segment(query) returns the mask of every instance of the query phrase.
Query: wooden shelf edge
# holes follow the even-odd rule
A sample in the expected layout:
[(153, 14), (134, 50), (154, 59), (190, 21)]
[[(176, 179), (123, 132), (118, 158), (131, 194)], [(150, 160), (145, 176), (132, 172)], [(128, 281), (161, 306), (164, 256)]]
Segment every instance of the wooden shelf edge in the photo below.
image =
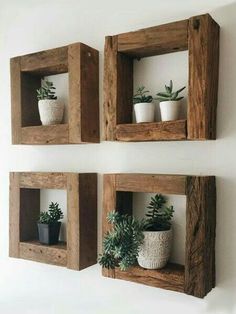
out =
[(184, 292), (184, 266), (182, 265), (172, 263), (168, 263), (166, 267), (162, 269), (158, 270), (148, 270), (143, 268), (139, 266), (135, 266), (130, 268), (126, 271), (121, 271), (120, 269), (110, 270), (103, 270), (103, 276), (111, 278), (118, 279), (140, 283), (146, 285), (164, 289), (180, 292)]
[(116, 139), (119, 141), (124, 141), (128, 142), (133, 141), (166, 141), (183, 140), (187, 139), (187, 120), (174, 120), (176, 121), (155, 122), (151, 123), (119, 124), (116, 127)]

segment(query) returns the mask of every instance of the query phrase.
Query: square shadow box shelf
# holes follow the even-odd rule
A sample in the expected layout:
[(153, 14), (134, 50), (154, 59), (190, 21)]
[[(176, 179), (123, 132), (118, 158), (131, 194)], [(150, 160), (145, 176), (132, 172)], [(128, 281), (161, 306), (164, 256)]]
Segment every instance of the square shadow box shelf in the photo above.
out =
[[(179, 140), (207, 140), (216, 138), (216, 115), (218, 84), (219, 50), (219, 25), (213, 20), (209, 14), (192, 17), (188, 19), (143, 29), (136, 31), (106, 37), (105, 46), (104, 87), (104, 138), (108, 141), (156, 141)], [(188, 92), (187, 119), (174, 121), (147, 123), (132, 123), (133, 93), (133, 60), (153, 56), (180, 51), (188, 50), (189, 71)]]
[[(82, 43), (75, 43), (70, 45), (17, 57), (11, 58), (11, 91), (12, 113), (12, 144), (68, 144), (95, 143), (99, 142), (99, 66), (98, 51)], [(63, 73), (68, 73), (69, 86), (68, 117), (68, 123), (46, 126), (42, 126), (39, 115), (36, 90), (41, 86), (41, 79), (46, 76), (60, 74)]]
[[(10, 175), (10, 229), (9, 253), (10, 257), (20, 258), (34, 261), (62, 266), (76, 270), (81, 270), (96, 263), (97, 257), (97, 174), (91, 173), (48, 173), (26, 172), (12, 172)], [(44, 245), (39, 243), (38, 238), (37, 222), (40, 211), (40, 189), (61, 189), (67, 191), (67, 242), (56, 245)]]
[(103, 269), (103, 275), (107, 277), (131, 281), (147, 285), (180, 292), (202, 298), (215, 286), (215, 235), (216, 213), (216, 189), (214, 176), (163, 175), (149, 174), (105, 174), (104, 179), (103, 216), (103, 235), (109, 230), (110, 226), (107, 222), (106, 218), (108, 213), (114, 209), (122, 213), (132, 214), (132, 192), (157, 193), (180, 195), (186, 195), (186, 229), (185, 252), (185, 265), (169, 263), (163, 269), (157, 270), (150, 270), (137, 266), (130, 267), (126, 272), (119, 269), (111, 270)]

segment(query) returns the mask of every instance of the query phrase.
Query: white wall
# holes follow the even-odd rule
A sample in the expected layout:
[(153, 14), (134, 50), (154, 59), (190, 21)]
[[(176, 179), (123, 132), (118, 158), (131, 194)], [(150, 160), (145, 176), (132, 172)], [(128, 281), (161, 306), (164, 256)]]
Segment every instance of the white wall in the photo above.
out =
[[(0, 313), (31, 313), (101, 314), (112, 313), (141, 314), (150, 312), (165, 313), (236, 313), (235, 299), (236, 289), (236, 256), (235, 243), (236, 237), (234, 199), (236, 184), (235, 154), (236, 150), (236, 62), (236, 3), (232, 1), (201, 0), (197, 1), (181, 0), (149, 0), (141, 2), (120, 0), (116, 1), (102, 0), (98, 1), (72, 0), (27, 0), (23, 1), (11, 0), (0, 0), (0, 63), (1, 75), (0, 94), (2, 99), (0, 109), (0, 149), (1, 153), (0, 178)], [(93, 145), (71, 146), (11, 146), (9, 57), (15, 56), (80, 41), (99, 49), (100, 53), (100, 90), (102, 91), (103, 55), (104, 36), (123, 32), (185, 18), (205, 12), (209, 12), (221, 26), (220, 72), (218, 118), (218, 140), (210, 142), (115, 143), (107, 142)], [(103, 278), (100, 273), (100, 267), (96, 265), (80, 272), (71, 271), (67, 269), (21, 260), (8, 258), (8, 171), (93, 171), (99, 173), (99, 236), (101, 236), (101, 223), (102, 173), (119, 172), (173, 173), (217, 175), (217, 226), (216, 255), (217, 287), (203, 300), (172, 292), (122, 281)], [(154, 91), (167, 79), (172, 78), (182, 85), (186, 79), (186, 57), (184, 52), (150, 60), (146, 59), (135, 67), (135, 84), (140, 84), (143, 76), (146, 84)], [(102, 105), (102, 92), (99, 101)], [(46, 195), (41, 201), (47, 200)]]

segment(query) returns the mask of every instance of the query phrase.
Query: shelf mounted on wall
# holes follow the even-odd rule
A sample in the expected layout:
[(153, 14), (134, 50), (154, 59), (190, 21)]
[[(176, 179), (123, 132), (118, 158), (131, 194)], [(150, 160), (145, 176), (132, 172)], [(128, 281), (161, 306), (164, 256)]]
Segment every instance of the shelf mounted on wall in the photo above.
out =
[(132, 192), (147, 193), (156, 193), (180, 195), (186, 195), (186, 230), (185, 253), (185, 264), (181, 265), (169, 263), (167, 266), (159, 270), (151, 270), (145, 269), (139, 266), (130, 267), (127, 271), (121, 271), (118, 267), (114, 270), (103, 269), (103, 275), (107, 277), (131, 281), (147, 285), (180, 292), (202, 298), (215, 287), (215, 236), (216, 214), (216, 195), (215, 176), (166, 175), (150, 174), (108, 174), (104, 175), (103, 200), (103, 235), (110, 229), (110, 225), (107, 221), (107, 216), (110, 211), (115, 210), (131, 215), (133, 210), (132, 205)]
[[(82, 43), (75, 43), (70, 45), (17, 57), (11, 58), (11, 91), (12, 113), (12, 144), (66, 144), (97, 143), (100, 141), (99, 136), (99, 66), (98, 51)], [(41, 79), (46, 76), (59, 74), (68, 72), (69, 88), (68, 115), (68, 123), (46, 126), (42, 126), (39, 117), (37, 96), (36, 91), (41, 85)]]
[[(126, 33), (106, 37), (105, 46), (104, 85), (104, 139), (108, 141), (154, 141), (177, 140), (205, 140), (216, 139), (216, 115), (218, 84), (219, 50), (219, 26), (208, 13), (204, 15), (195, 16), (188, 19)], [(133, 72), (133, 60), (141, 58), (175, 52), (184, 50), (188, 50), (189, 66), (188, 96), (187, 113), (187, 119), (175, 121), (132, 124)]]
[[(12, 172), (10, 175), (10, 213), (9, 234), (10, 238), (9, 245), (9, 253), (10, 257), (20, 258), (34, 261), (62, 266), (76, 270), (80, 270), (95, 264), (97, 260), (97, 174), (91, 173), (53, 173), (31, 172)], [(37, 222), (39, 217), (40, 209), (40, 189), (61, 189), (67, 191), (67, 242), (54, 245), (44, 245), (39, 243), (38, 238)]]

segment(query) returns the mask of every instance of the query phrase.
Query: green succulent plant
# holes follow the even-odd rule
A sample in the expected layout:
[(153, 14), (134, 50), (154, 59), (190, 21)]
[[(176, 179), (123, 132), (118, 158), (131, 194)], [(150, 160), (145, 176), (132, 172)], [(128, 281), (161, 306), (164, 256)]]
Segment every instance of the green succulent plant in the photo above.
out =
[(151, 95), (148, 95), (146, 94), (150, 92), (147, 89), (146, 91), (144, 86), (140, 86), (142, 87), (139, 87), (133, 97), (133, 101), (134, 105), (136, 103), (148, 103), (152, 102), (153, 98)]
[(106, 233), (103, 242), (103, 253), (98, 260), (100, 265), (105, 268), (112, 269), (118, 266), (121, 270), (125, 270), (129, 267), (136, 263), (140, 245), (142, 244), (144, 236), (142, 231), (144, 227), (144, 221), (140, 221), (131, 216), (127, 215), (123, 215), (117, 212), (113, 211), (108, 214), (107, 221), (112, 225), (112, 229)]
[(38, 222), (43, 224), (47, 224), (54, 223), (60, 220), (64, 217), (64, 215), (58, 203), (51, 202), (51, 203), (49, 206), (49, 210), (47, 211), (41, 212), (39, 216), (39, 220)]
[(173, 216), (174, 211), (173, 206), (166, 207), (168, 206), (164, 205), (166, 204), (166, 198), (161, 194), (156, 194), (155, 197), (152, 197), (148, 207), (147, 206), (148, 211), (146, 215), (147, 219), (146, 217), (144, 228), (145, 231), (165, 231), (170, 229), (171, 227), (171, 220)]
[(37, 98), (38, 100), (51, 99), (57, 99), (57, 96), (55, 96), (55, 91), (52, 91), (56, 89), (53, 85), (53, 83), (47, 80), (45, 80), (42, 82), (42, 86), (38, 89), (37, 90)]
[(171, 79), (170, 81), (170, 85), (165, 85), (165, 92), (160, 92), (156, 94), (157, 96), (157, 98), (156, 99), (160, 101), (177, 101), (183, 99), (181, 98), (185, 98), (183, 96), (179, 96), (179, 93), (183, 91), (186, 87), (187, 86), (185, 86), (174, 92), (173, 91), (173, 83)]

